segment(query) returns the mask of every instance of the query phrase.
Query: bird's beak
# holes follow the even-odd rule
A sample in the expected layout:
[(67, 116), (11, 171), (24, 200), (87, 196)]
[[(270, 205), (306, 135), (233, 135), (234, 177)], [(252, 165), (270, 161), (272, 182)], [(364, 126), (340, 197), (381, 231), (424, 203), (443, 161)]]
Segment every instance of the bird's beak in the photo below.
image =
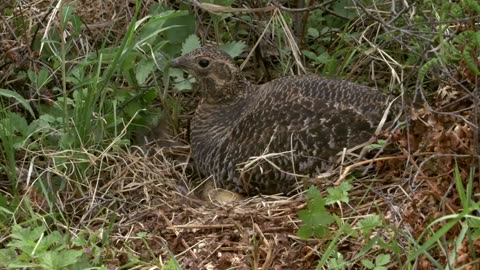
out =
[(181, 68), (185, 67), (182, 60), (183, 60), (182, 57), (180, 57), (173, 59), (171, 62), (171, 67), (176, 68)]

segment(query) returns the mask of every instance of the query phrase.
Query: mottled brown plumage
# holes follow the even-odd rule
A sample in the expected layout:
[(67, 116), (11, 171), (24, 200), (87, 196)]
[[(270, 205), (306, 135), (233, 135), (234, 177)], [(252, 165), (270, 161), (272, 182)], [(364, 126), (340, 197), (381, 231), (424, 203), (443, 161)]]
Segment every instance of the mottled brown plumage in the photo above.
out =
[[(172, 61), (172, 66), (184, 69), (196, 77), (201, 95), (201, 100), (191, 122), (191, 132), (192, 156), (200, 172), (205, 176), (213, 175), (216, 182), (221, 187), (242, 193), (257, 194), (289, 193), (298, 179), (297, 174), (315, 174), (330, 166), (332, 158), (345, 147), (349, 148), (365, 142), (371, 137), (382, 116), (387, 103), (387, 97), (373, 89), (346, 81), (322, 78), (314, 75), (280, 78), (261, 85), (255, 85), (246, 80), (229, 55), (214, 47), (207, 46), (193, 51)], [(262, 155), (252, 163), (247, 163)]]

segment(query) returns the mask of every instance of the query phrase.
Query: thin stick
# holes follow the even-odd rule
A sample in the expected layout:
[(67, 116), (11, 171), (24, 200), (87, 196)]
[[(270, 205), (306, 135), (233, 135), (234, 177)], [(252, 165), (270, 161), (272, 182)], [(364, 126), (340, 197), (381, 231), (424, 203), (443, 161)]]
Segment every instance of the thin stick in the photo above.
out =
[(374, 162), (381, 161), (399, 159), (405, 159), (409, 157), (407, 156), (396, 156), (394, 157), (384, 157), (372, 159), (367, 160), (356, 163), (346, 167), (344, 171), (339, 178), (334, 184), (335, 185), (340, 185), (345, 179), (348, 175), (351, 170), (358, 167)]

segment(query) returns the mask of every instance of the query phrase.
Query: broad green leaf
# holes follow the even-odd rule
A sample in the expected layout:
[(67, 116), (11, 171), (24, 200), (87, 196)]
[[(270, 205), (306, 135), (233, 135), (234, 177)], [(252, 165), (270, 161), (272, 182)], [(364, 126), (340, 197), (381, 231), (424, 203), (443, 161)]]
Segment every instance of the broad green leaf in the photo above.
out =
[(307, 32), (308, 36), (315, 38), (319, 37), (319, 31), (315, 28), (309, 27), (311, 28), (308, 28)]
[(324, 64), (328, 64), (331, 60), (332, 62), (332, 58), (328, 52), (324, 52), (322, 53), (316, 58), (315, 62), (317, 63)]
[(230, 42), (220, 46), (222, 50), (223, 50), (233, 58), (238, 57), (243, 51), (246, 46), (245, 43), (240, 41), (241, 42)]
[(147, 79), (154, 69), (155, 66), (153, 61), (151, 60), (144, 59), (140, 61), (136, 67), (136, 71), (135, 73), (136, 79), (138, 84), (142, 85), (145, 84), (145, 83)]
[(52, 270), (56, 269), (60, 270), (77, 263), (78, 257), (82, 255), (83, 251), (81, 250), (69, 250), (61, 252), (46, 252), (39, 257), (41, 265), (45, 269), (52, 269)]
[(389, 263), (390, 263), (391, 259), (390, 254), (378, 254), (376, 257), (375, 262), (376, 266), (383, 266)]
[(29, 126), (26, 119), (21, 115), (20, 114), (11, 112), (6, 114), (8, 120), (11, 122), (13, 129), (19, 132), (25, 137), (29, 136), (30, 134), (29, 130)]
[(64, 239), (61, 234), (57, 231), (54, 231), (50, 233), (43, 238), (41, 243), (40, 244), (42, 247), (43, 245), (45, 249), (47, 249), (55, 245), (59, 245), (63, 243), (64, 241)]
[(9, 262), (14, 261), (17, 257), (17, 255), (14, 249), (0, 249), (0, 266), (5, 267), (7, 266)]
[(317, 56), (314, 52), (307, 50), (302, 50), (302, 54), (309, 59), (313, 61), (316, 61), (317, 60)]

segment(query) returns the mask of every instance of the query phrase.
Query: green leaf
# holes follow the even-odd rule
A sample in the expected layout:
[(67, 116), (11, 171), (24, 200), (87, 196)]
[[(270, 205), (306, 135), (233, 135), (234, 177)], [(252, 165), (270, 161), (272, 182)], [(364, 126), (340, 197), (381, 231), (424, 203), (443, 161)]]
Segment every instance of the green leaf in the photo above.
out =
[(179, 264), (176, 260), (176, 259), (172, 257), (172, 258), (169, 259), (165, 265), (163, 265), (161, 269), (164, 270), (181, 270), (181, 268)]
[[(336, 252), (336, 256), (336, 257), (330, 259), (328, 265), (328, 269), (345, 269), (350, 266), (348, 265), (351, 263), (346, 262), (344, 259), (342, 254), (338, 252)], [(319, 264), (317, 267), (320, 266)], [(334, 256), (335, 256), (335, 255), (331, 254)]]
[(183, 76), (183, 71), (179, 69), (169, 69), (169, 75), (174, 78), (174, 82), (175, 88), (176, 89), (180, 91), (187, 90), (191, 90), (192, 88), (192, 84), (191, 80), (193, 80), (193, 77), (190, 81), (190, 79), (185, 79)]
[(230, 42), (225, 44), (219, 47), (223, 50), (233, 58), (237, 57), (242, 53), (246, 46), (245, 43), (240, 41), (241, 42)]
[(383, 148), (386, 145), (387, 141), (385, 140), (380, 139), (376, 142), (378, 143), (371, 144), (367, 146), (367, 149), (370, 150), (375, 150)]
[(64, 241), (64, 239), (61, 234), (57, 231), (54, 231), (52, 232), (43, 238), (40, 244), (44, 247), (45, 250), (49, 248), (57, 245), (61, 245)]
[(308, 36), (315, 38), (319, 37), (319, 31), (315, 28), (309, 27), (311, 28), (308, 28), (307, 32)]
[(196, 49), (201, 47), (201, 43), (198, 37), (194, 34), (193, 34), (188, 37), (187, 38), (182, 45), (182, 52), (181, 50), (182, 55), (184, 55)]
[(37, 241), (46, 230), (43, 226), (34, 227), (33, 229), (29, 228), (23, 228), (18, 225), (13, 226), (11, 235), (12, 239), (7, 245), (7, 247), (13, 247), (18, 249), (28, 256), (31, 254), (37, 244)]
[(316, 63), (323, 64), (328, 64), (331, 60), (332, 62), (332, 58), (328, 52), (324, 52), (320, 54), (315, 60)]
[(77, 263), (79, 257), (83, 254), (83, 250), (67, 250), (62, 252), (47, 252), (39, 257), (41, 265), (45, 269), (56, 269), (60, 270)]
[(375, 266), (372, 261), (366, 259), (362, 259), (361, 261), (362, 265), (363, 265), (367, 268), (369, 269), (373, 269)]
[(40, 226), (32, 228), (23, 228), (19, 225), (15, 225), (12, 229), (11, 237), (15, 239), (17, 239), (23, 242), (34, 242), (40, 238), (40, 237), (46, 230), (44, 226)]
[(318, 189), (312, 186), (308, 189), (306, 193), (307, 197), (307, 208), (298, 212), (298, 216), (303, 222), (303, 223), (297, 232), (298, 236), (304, 239), (315, 237), (319, 238), (327, 236), (328, 232), (329, 232), (328, 227), (335, 220), (333, 216), (325, 209), (325, 204), (323, 199)]
[(154, 69), (155, 65), (153, 61), (149, 59), (144, 59), (140, 61), (136, 67), (136, 71), (135, 73), (136, 79), (138, 84), (143, 85)]
[(375, 262), (376, 266), (383, 266), (391, 262), (391, 258), (390, 254), (380, 254), (376, 256)]
[(15, 250), (10, 248), (11, 249), (0, 249), (0, 266), (5, 267), (12, 261), (14, 261), (17, 257)]
[(366, 217), (364, 219), (358, 222), (358, 227), (365, 233), (363, 234), (369, 235), (371, 231), (375, 228), (380, 227), (382, 224), (378, 216), (377, 215), (374, 215)]
[(13, 98), (18, 102), (34, 117), (35, 117), (35, 115), (31, 107), (27, 101), (21, 96), (15, 92), (12, 91), (7, 89), (0, 89), (0, 96), (3, 96), (9, 98)]
[(317, 57), (317, 56), (314, 52), (307, 50), (302, 50), (302, 54), (309, 59), (313, 61), (316, 61)]
[(353, 187), (352, 185), (347, 182), (342, 182), (339, 186), (328, 188), (327, 189), (328, 195), (326, 198), (326, 204), (328, 205), (333, 204), (339, 202), (343, 202), (347, 203), (349, 202), (348, 193)]

